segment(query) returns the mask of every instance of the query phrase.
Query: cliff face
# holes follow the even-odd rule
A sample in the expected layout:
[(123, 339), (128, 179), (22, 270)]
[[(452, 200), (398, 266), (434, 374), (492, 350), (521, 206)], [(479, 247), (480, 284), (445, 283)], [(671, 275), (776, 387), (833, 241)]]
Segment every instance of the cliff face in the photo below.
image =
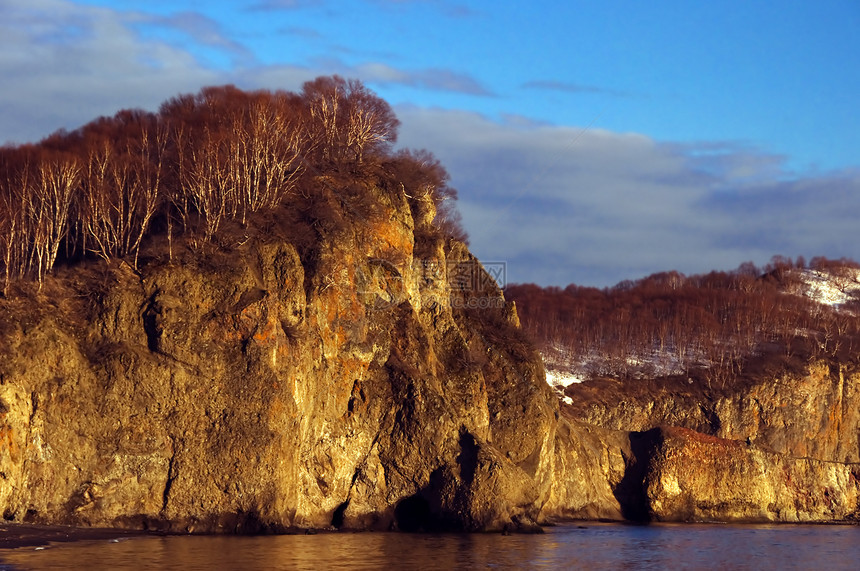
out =
[(489, 276), (461, 244), (436, 240), (415, 256), (413, 228), (433, 218), (414, 219), (402, 193), (381, 194), (374, 219), (319, 232), (315, 246), (301, 250), (287, 241), (250, 233), (226, 247), (146, 261), (137, 272), (123, 264), (94, 264), (59, 272), (39, 293), (0, 301), (0, 444), (0, 502), (4, 518), (28, 522), (161, 528), (182, 531), (249, 531), (295, 527), (496, 529), (531, 527), (552, 495), (558, 409), (543, 378), (540, 358), (511, 324), (514, 314)]
[(626, 518), (669, 521), (853, 521), (857, 518), (860, 496), (858, 442), (860, 431), (860, 404), (857, 389), (860, 375), (848, 367), (817, 361), (800, 370), (758, 375), (744, 385), (722, 390), (698, 390), (684, 381), (633, 381), (627, 384), (606, 380), (567, 388), (574, 405), (565, 407), (565, 414), (610, 432), (629, 430), (629, 449), (624, 451), (626, 469), (623, 480), (614, 488)]
[(764, 521), (797, 522), (848, 520), (855, 518), (860, 494), (860, 466), (798, 457), (765, 451), (738, 441), (712, 437), (683, 428), (663, 428), (636, 435), (650, 447), (642, 482), (647, 511), (652, 518), (662, 521)]
[(844, 365), (815, 361), (802, 370), (757, 375), (754, 381), (738, 389), (705, 391), (657, 381), (643, 383), (638, 389), (635, 382), (622, 386), (612, 381), (602, 381), (568, 389), (576, 398), (568, 413), (592, 424), (618, 430), (644, 431), (663, 425), (683, 427), (724, 439), (749, 441), (760, 448), (790, 456), (848, 463), (860, 463), (860, 373)]

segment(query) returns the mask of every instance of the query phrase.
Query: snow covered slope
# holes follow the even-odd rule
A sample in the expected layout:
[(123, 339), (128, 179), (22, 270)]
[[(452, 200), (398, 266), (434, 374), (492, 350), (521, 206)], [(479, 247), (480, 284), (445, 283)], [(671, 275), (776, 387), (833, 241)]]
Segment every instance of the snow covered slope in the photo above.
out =
[(800, 270), (800, 278), (804, 286), (803, 294), (813, 300), (825, 305), (836, 307), (860, 299), (860, 269), (843, 267), (837, 268), (832, 271), (825, 271), (809, 269)]
[[(860, 315), (860, 268), (848, 266), (834, 265), (824, 268), (789, 269), (780, 279), (783, 294), (803, 296), (839, 312), (845, 312), (851, 315)], [(599, 376), (615, 376), (619, 368), (618, 360), (611, 362), (608, 356), (592, 352), (585, 356), (574, 356), (567, 347), (557, 344), (541, 352), (545, 365), (547, 382), (558, 394), (560, 399), (568, 403), (570, 399), (564, 395), (565, 388), (575, 383), (580, 383)], [(641, 378), (651, 378), (684, 374), (687, 370), (684, 363), (679, 360), (678, 353), (670, 344), (660, 344), (659, 348), (655, 345), (654, 350), (629, 354), (621, 365), (626, 375)], [(711, 367), (711, 359), (704, 353), (691, 349), (684, 354), (687, 368), (692, 363), (696, 366)]]

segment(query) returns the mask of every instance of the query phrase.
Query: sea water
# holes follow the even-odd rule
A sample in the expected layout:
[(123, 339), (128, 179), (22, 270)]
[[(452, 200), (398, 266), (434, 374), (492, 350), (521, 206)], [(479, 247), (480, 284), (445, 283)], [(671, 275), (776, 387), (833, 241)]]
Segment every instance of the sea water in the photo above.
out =
[(84, 569), (91, 571), (103, 569), (269, 569), (470, 569), (479, 568), (502, 569), (825, 569), (856, 569), (860, 564), (860, 526), (798, 525), (655, 524), (644, 526), (592, 523), (578, 523), (546, 528), (546, 533), (533, 535), (360, 533), (322, 533), (314, 535), (255, 536), (190, 536), (144, 537), (53, 544), (39, 548), (29, 547), (0, 551), (0, 569)]

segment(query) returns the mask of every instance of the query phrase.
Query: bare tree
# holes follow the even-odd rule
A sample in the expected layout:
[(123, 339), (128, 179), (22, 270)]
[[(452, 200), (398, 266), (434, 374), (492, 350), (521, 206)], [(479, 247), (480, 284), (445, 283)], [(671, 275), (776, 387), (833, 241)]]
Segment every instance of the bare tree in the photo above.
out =
[(136, 268), (140, 246), (161, 201), (162, 193), (161, 189), (167, 141), (167, 131), (163, 123), (153, 117), (130, 114), (116, 119), (122, 136), (114, 139), (102, 137), (90, 142), (86, 156), (81, 198), (80, 217), (84, 228), (83, 245), (105, 259), (132, 256)]
[(60, 247), (68, 232), (69, 215), (75, 192), (78, 188), (81, 169), (79, 160), (72, 155), (50, 153), (43, 157), (39, 165), (39, 185), (34, 192), (29, 194), (29, 210), (39, 218), (35, 230), (33, 253), (37, 260), (37, 276), (41, 285), (44, 275), (52, 269), (56, 261)]
[(68, 234), (70, 210), (79, 185), (80, 165), (76, 157), (67, 153), (35, 148), (26, 148), (10, 161), (7, 156), (0, 207), (4, 213), (0, 217), (0, 228), (4, 234), (2, 242), (6, 292), (13, 279), (29, 276), (35, 277), (41, 286), (44, 276), (53, 268), (64, 240)]
[(310, 127), (309, 133), (310, 147), (320, 149), (322, 159), (337, 164), (354, 161), (361, 164), (369, 154), (385, 152), (396, 140), (399, 122), (387, 102), (378, 97), (357, 80), (346, 80), (336, 75), (329, 77), (321, 77), (304, 84), (302, 94), (308, 108)]
[(13, 280), (23, 277), (26, 271), (27, 253), (27, 243), (23, 236), (26, 219), (23, 209), (23, 200), (24, 190), (30, 187), (29, 176), (31, 172), (25, 153), (17, 149), (4, 149), (0, 157), (0, 166), (4, 175), (0, 183), (0, 249), (4, 268), (4, 295), (8, 295), (9, 288)]
[(252, 95), (246, 106), (230, 110), (234, 136), (227, 141), (228, 153), (227, 180), (223, 181), (227, 193), (231, 214), (245, 223), (248, 213), (275, 208), (292, 192), (304, 169), (303, 160), (303, 134), (300, 114), (291, 107), (288, 96), (282, 93), (273, 95), (267, 92), (259, 92)]
[(169, 117), (172, 125), (172, 141), (174, 145), (178, 188), (170, 197), (187, 231), (190, 226), (199, 227), (202, 241), (210, 241), (226, 219), (235, 218), (245, 223), (250, 213), (277, 207), (293, 192), (305, 168), (305, 157), (309, 139), (301, 110), (302, 100), (291, 93), (262, 91), (246, 93), (231, 86), (205, 88), (199, 95), (173, 99), (162, 107), (162, 115)]

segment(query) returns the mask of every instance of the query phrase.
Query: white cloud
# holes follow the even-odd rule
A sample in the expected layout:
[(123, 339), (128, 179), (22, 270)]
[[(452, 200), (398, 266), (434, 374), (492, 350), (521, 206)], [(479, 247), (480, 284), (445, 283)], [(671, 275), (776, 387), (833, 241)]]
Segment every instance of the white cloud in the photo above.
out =
[(218, 22), (207, 16), (198, 12), (188, 11), (182, 11), (168, 17), (154, 16), (139, 16), (141, 23), (173, 29), (187, 35), (195, 42), (200, 45), (209, 46), (230, 53), (239, 61), (254, 61), (253, 57), (249, 50), (228, 36)]
[(373, 61), (354, 65), (348, 65), (335, 58), (321, 58), (317, 60), (319, 68), (326, 69), (326, 74), (336, 73), (348, 77), (354, 77), (366, 82), (381, 85), (398, 85), (434, 91), (443, 91), (480, 96), (492, 96), (491, 92), (476, 79), (467, 74), (459, 73), (452, 70), (439, 68), (407, 69), (396, 68), (386, 63)]
[(122, 108), (136, 107), (155, 108), (161, 101), (181, 91), (193, 91), (216, 80), (216, 75), (203, 67), (186, 52), (159, 41), (141, 39), (130, 27), (132, 16), (101, 8), (76, 4), (62, 0), (31, 0), (26, 3), (3, 2), (0, 23), (0, 74), (4, 79), (4, 87), (0, 92), (0, 107), (3, 111), (0, 123), (0, 142), (24, 142), (38, 139), (59, 128), (74, 128), (100, 115), (110, 114)]
[(860, 211), (860, 174), (836, 173), (793, 180), (781, 167), (783, 159), (739, 144), (706, 142), (698, 145), (662, 143), (642, 135), (532, 124), (522, 121), (499, 123), (474, 113), (405, 107), (398, 109), (402, 124), (400, 141), (404, 146), (425, 147), (436, 153), (452, 174), (452, 184), (460, 190), (460, 206), (476, 255), (485, 260), (507, 260), (509, 280), (564, 285), (571, 282), (602, 286), (672, 268), (687, 273), (733, 268), (747, 259), (763, 264), (774, 254), (860, 258), (860, 246), (852, 237)]

